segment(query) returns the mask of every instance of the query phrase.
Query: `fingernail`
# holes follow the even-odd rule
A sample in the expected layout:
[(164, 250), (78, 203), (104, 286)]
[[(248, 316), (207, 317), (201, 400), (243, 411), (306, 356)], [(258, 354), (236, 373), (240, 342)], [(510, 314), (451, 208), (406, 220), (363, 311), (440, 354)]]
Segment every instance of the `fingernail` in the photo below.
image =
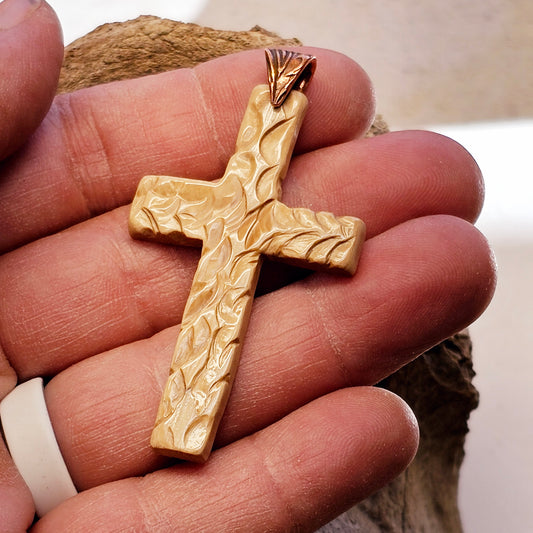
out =
[(4, 30), (12, 28), (21, 22), (32, 12), (38, 8), (41, 3), (41, 0), (3, 0), (0, 4), (0, 30)]

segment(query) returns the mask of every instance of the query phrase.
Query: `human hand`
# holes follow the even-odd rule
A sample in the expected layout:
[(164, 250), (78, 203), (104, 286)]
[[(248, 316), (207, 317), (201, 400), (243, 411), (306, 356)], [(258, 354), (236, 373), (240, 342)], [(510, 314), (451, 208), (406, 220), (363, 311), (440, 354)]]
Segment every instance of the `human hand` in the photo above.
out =
[[(150, 531), (315, 529), (395, 477), (407, 466), (417, 446), (417, 424), (406, 405), (391, 393), (370, 386), (469, 323), (488, 305), (494, 285), (493, 265), (485, 239), (471, 225), (480, 211), (483, 193), (480, 172), (470, 156), (451, 140), (426, 132), (400, 132), (362, 140), (375, 108), (368, 78), (351, 60), (332, 52), (313, 50), (319, 65), (306, 93), (311, 103), (283, 191), (286, 204), (360, 217), (366, 222), (368, 236), (356, 275), (349, 279), (323, 273), (283, 286), (291, 271), (282, 267), (264, 268), (265, 295), (256, 299), (234, 388), (219, 431), (214, 453), (205, 465), (176, 464), (153, 453), (149, 439), (192, 275), (197, 266), (198, 250), (132, 241), (127, 232), (128, 207), (141, 176), (154, 173), (210, 179), (223, 175), (251, 89), (266, 78), (261, 50), (219, 59), (196, 68), (89, 89), (58, 97), (35, 134), (0, 167), (1, 221), (0, 295), (0, 342), (5, 354), (0, 370), (12, 366), (21, 382), (38, 375), (52, 377), (44, 394), (63, 456), (80, 494), (57, 507), (34, 526), (35, 531), (103, 531), (139, 528)], [(10, 34), (25, 33), (26, 43), (11, 37), (12, 55), (0, 57), (3, 69), (18, 75), (21, 82), (0, 86), (1, 97), (13, 114), (0, 125), (0, 137), (11, 152), (40, 120), (51, 99), (58, 68), (59, 44), (56, 22), (44, 3)], [(33, 518), (33, 505), (4, 448), (1, 455), (0, 496), (6, 521), (14, 530), (26, 528)], [(37, 50), (21, 74), (17, 67), (30, 49)], [(14, 384), (13, 375), (2, 382), (4, 395)], [(41, 92), (23, 90), (36, 80)]]

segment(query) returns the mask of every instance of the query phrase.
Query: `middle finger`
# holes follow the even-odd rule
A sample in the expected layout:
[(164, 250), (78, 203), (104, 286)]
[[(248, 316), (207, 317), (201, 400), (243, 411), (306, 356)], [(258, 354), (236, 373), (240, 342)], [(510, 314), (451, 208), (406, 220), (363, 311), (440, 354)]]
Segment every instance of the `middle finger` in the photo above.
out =
[[(20, 377), (27, 378), (37, 375), (50, 375), (82, 359), (128, 342), (148, 337), (163, 329), (179, 322), (198, 257), (198, 251), (182, 247), (178, 248), (134, 241), (128, 235), (126, 225), (128, 207), (123, 207), (7, 254), (0, 259), (0, 292), (4, 295), (0, 311), (0, 344)], [(367, 223), (369, 237), (411, 218), (435, 214), (450, 214), (472, 221), (477, 215), (482, 197), (479, 171), (468, 154), (451, 141), (437, 135), (421, 132), (404, 132), (327, 148), (296, 158), (287, 179), (284, 197), (286, 203), (359, 216)]]
[[(348, 386), (375, 383), (444, 338), (464, 327), (482, 311), (490, 299), (494, 282), (487, 243), (471, 225), (454, 217), (434, 216), (406, 222), (368, 241), (356, 277), (339, 279), (326, 274), (318, 274), (257, 299), (234, 388), (221, 424), (215, 448), (222, 446), (265, 427), (312, 400), (336, 389)], [(149, 448), (150, 434), (177, 334), (176, 326), (145, 340), (130, 344), (85, 360), (55, 377), (46, 388), (47, 404), (59, 443), (74, 480), (81, 489), (129, 476), (141, 475), (163, 465), (165, 461)]]

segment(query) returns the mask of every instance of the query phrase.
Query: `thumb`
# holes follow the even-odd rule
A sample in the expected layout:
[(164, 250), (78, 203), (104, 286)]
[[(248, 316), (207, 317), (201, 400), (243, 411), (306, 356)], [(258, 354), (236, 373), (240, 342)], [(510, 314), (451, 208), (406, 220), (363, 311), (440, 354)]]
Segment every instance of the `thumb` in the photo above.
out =
[(42, 0), (3, 0), (0, 5), (0, 161), (12, 153), (28, 138), (41, 122), (49, 108), (55, 93), (63, 55), (62, 35), (59, 23), (53, 10)]

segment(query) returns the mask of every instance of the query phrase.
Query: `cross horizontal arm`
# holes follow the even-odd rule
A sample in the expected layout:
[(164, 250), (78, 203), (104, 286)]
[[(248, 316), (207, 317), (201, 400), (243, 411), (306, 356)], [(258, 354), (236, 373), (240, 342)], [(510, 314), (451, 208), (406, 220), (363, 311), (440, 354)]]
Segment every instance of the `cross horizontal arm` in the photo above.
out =
[(272, 201), (263, 208), (256, 222), (250, 229), (246, 237), (246, 247), (256, 247), (263, 254), (280, 258), (295, 265), (315, 269), (326, 268), (354, 274), (365, 237), (365, 223), (359, 219), (347, 216), (338, 217), (326, 212), (317, 212), (304, 208), (290, 208), (279, 201)]
[(129, 228), (130, 233), (134, 238), (138, 238), (182, 245), (194, 245), (206, 239), (206, 225), (213, 215), (209, 208), (213, 201), (213, 192), (216, 187), (215, 183), (165, 176), (146, 176), (141, 180), (130, 211)]

